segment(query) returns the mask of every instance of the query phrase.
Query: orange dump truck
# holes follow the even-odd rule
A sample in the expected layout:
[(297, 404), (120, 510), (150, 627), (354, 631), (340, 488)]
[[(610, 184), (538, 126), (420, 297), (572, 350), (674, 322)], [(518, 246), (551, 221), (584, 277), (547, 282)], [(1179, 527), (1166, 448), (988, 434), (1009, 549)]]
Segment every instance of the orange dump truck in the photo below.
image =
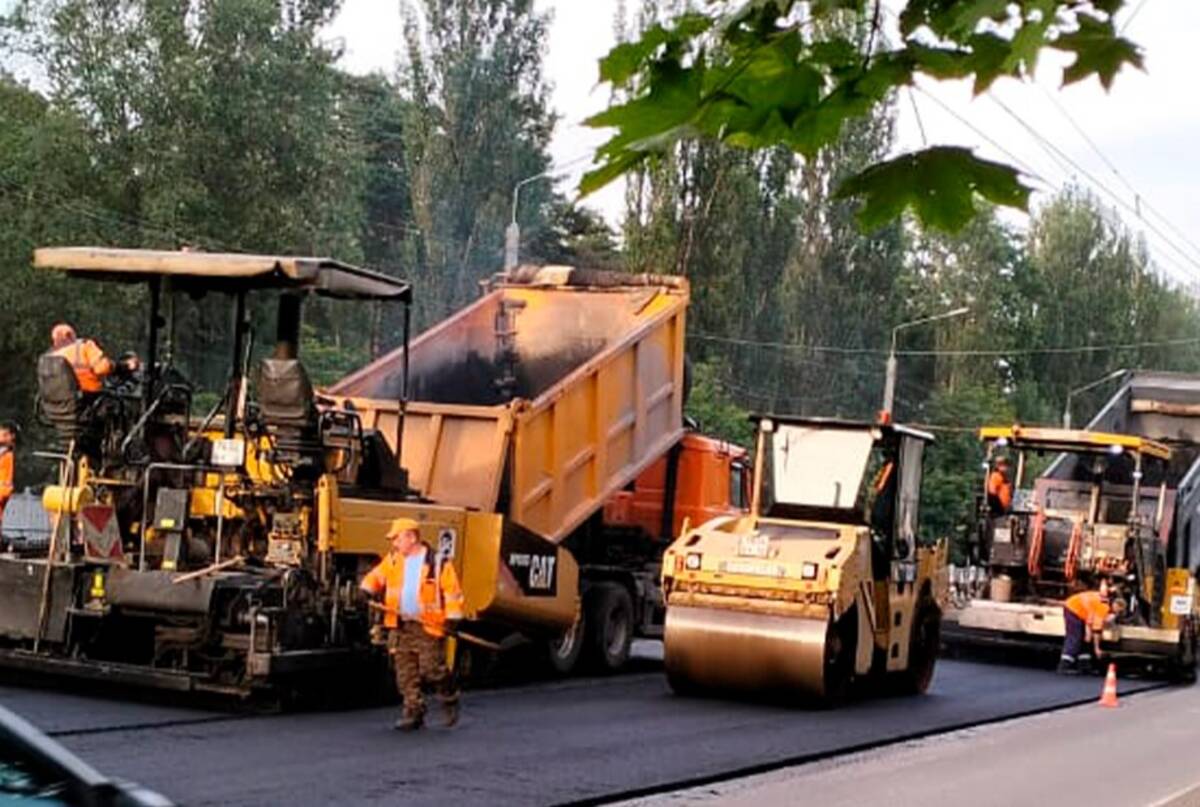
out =
[[(634, 634), (661, 634), (662, 603), (657, 581), (659, 558), (685, 516), (693, 522), (743, 508), (743, 452), (726, 444), (684, 434), (684, 331), (689, 289), (682, 278), (583, 271), (566, 267), (524, 267), (493, 281), (482, 298), (414, 339), (408, 351), (398, 349), (334, 384), (327, 392), (335, 406), (357, 413), (364, 428), (383, 435), (419, 499), (404, 506), (423, 524), (423, 536), (459, 567), (474, 632), (497, 638), (516, 632), (547, 643), (551, 664), (565, 673), (587, 652), (598, 666), (612, 670), (625, 663)], [(344, 505), (340, 529), (329, 539), (339, 556), (359, 554), (364, 566), (385, 549), (386, 518), (395, 510), (358, 500)]]

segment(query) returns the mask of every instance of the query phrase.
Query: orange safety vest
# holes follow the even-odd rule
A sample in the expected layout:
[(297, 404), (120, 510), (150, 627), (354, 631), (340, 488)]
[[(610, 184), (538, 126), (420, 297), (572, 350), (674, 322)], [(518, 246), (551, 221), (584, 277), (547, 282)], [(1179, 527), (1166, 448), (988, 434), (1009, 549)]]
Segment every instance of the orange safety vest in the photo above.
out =
[(11, 448), (4, 446), (0, 446), (0, 515), (14, 490), (14, 454)]
[(988, 496), (994, 498), (996, 502), (1004, 513), (1010, 509), (1012, 498), (1012, 486), (999, 470), (993, 470), (988, 479), (987, 490)]
[(1101, 630), (1111, 610), (1109, 604), (1103, 600), (1098, 591), (1085, 591), (1076, 594), (1067, 599), (1065, 603), (1066, 609), (1078, 617), (1094, 630)]
[(102, 378), (110, 374), (113, 368), (112, 363), (94, 341), (87, 339), (78, 339), (73, 342), (51, 351), (52, 355), (60, 356), (70, 363), (75, 374), (80, 391), (87, 393), (97, 393), (103, 390)]
[[(418, 595), (420, 614), (419, 618), (427, 633), (439, 638), (445, 634), (445, 621), (463, 619), (463, 594), (458, 577), (451, 562), (442, 564), (440, 574), (435, 577), (434, 569), (430, 561), (429, 550), (426, 550), (426, 557), (422, 567), (422, 578)], [(390, 553), (364, 577), (360, 587), (371, 594), (385, 593), (385, 610), (384, 627), (393, 628), (399, 627), (402, 595), (404, 587), (405, 557)]]

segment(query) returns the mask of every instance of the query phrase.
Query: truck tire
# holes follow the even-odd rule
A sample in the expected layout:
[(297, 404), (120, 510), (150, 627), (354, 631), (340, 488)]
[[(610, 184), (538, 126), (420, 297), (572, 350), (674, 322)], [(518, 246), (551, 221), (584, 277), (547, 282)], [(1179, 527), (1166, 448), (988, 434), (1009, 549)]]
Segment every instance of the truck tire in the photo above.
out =
[(634, 616), (632, 600), (627, 590), (621, 585), (614, 583), (602, 583), (593, 588), (585, 600), (588, 629), (585, 635), (588, 643), (590, 660), (595, 669), (604, 673), (618, 672), (628, 660), (634, 632)]
[(545, 654), (547, 663), (554, 674), (565, 677), (571, 675), (575, 670), (583, 653), (586, 635), (586, 620), (581, 610), (578, 620), (572, 627), (557, 638), (546, 641), (545, 646)]
[(917, 606), (909, 645), (908, 668), (897, 675), (898, 691), (902, 694), (925, 694), (932, 682), (940, 645), (941, 611), (932, 600), (924, 600)]

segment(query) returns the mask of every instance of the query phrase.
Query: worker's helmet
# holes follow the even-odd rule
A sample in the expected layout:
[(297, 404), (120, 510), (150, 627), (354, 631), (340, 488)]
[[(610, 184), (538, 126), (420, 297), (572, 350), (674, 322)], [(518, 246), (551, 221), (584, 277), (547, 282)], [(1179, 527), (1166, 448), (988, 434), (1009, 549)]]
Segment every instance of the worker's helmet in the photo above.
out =
[(51, 333), (51, 338), (52, 344), (56, 347), (60, 347), (76, 340), (76, 333), (73, 327), (67, 323), (59, 323), (53, 326)]

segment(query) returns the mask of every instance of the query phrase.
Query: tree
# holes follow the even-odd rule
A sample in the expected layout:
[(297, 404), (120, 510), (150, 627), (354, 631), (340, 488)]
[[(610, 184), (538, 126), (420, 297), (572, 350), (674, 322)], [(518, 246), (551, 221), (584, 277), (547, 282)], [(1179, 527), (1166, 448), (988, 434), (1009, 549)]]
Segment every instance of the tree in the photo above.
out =
[[(357, 228), (361, 213), (362, 160), (345, 84), (334, 65), (338, 53), (322, 44), (319, 33), (339, 5), (333, 0), (204, 0), (186, 3), (142, 0), (24, 0), (17, 11), (31, 56), (43, 66), (49, 82), (48, 107), (79, 126), (79, 158), (86, 167), (86, 190), (72, 189), (84, 201), (57, 199), (95, 222), (90, 228), (76, 226), (38, 239), (38, 243), (113, 243), (131, 247), (193, 248), (274, 253), (333, 254), (350, 261), (361, 258)], [(200, 388), (219, 389), (227, 371), (228, 311), (218, 300), (182, 301), (177, 310), (185, 350), (174, 356)], [(86, 291), (90, 311), (78, 325), (104, 324), (101, 337), (109, 347), (128, 347), (142, 330), (138, 306), (101, 306), (94, 287)], [(310, 306), (310, 319), (337, 342), (358, 338), (320, 305)]]
[[(810, 160), (839, 137), (848, 121), (870, 114), (897, 88), (910, 85), (918, 78), (973, 80), (976, 93), (984, 92), (997, 78), (1029, 76), (1041, 52), (1050, 47), (1075, 55), (1063, 72), (1064, 84), (1096, 76), (1107, 89), (1122, 66), (1143, 64), (1139, 48), (1116, 32), (1114, 21), (1125, 0), (907, 0), (898, 16), (900, 41), (889, 44), (881, 34), (885, 9), (882, 0), (717, 0), (702, 11), (684, 10), (667, 23), (651, 25), (634, 41), (619, 43), (600, 63), (600, 79), (621, 93), (612, 106), (589, 120), (592, 126), (616, 129), (612, 138), (597, 151), (603, 165), (583, 178), (580, 188), (589, 193), (683, 140), (707, 137), (738, 148), (760, 149), (783, 145)], [(922, 223), (949, 231), (959, 229), (974, 215), (976, 198), (1025, 209), (1030, 192), (1012, 167), (983, 160), (964, 149), (937, 145), (868, 166), (841, 182), (839, 194), (863, 199), (859, 222), (871, 230), (911, 209)], [(848, 15), (870, 22), (869, 37), (863, 50), (836, 22)]]
[[(548, 88), (542, 74), (542, 55), (546, 46), (548, 16), (534, 11), (532, 0), (421, 0), (406, 4), (406, 47), (400, 87), (410, 102), (404, 135), (414, 221), (422, 236), (416, 274), (424, 293), (416, 300), (421, 322), (429, 323), (474, 297), (477, 281), (501, 269), (504, 230), (509, 221), (512, 189), (520, 180), (545, 172), (550, 164), (547, 149), (555, 118), (548, 108)], [(533, 237), (545, 226), (545, 204), (551, 199), (548, 182), (525, 185), (518, 217), (526, 236)]]
[(975, 430), (977, 426), (1014, 423), (1015, 412), (1000, 387), (977, 384), (965, 384), (952, 391), (940, 391), (934, 394), (927, 410), (934, 423), (960, 424), (937, 431), (936, 440), (927, 452), (922, 496), (921, 529), (926, 540), (951, 538), (952, 562), (961, 566), (965, 561), (967, 530), (973, 522), (978, 494), (982, 491), (982, 465), (984, 453)]
[(530, 237), (528, 245), (521, 248), (526, 260), (539, 263), (571, 265), (590, 268), (614, 270), (619, 269), (622, 261), (621, 251), (612, 230), (600, 215), (586, 208), (556, 198), (549, 205), (547, 223)]
[(1102, 207), (1094, 195), (1071, 187), (1047, 203), (1035, 216), (1028, 235), (1029, 273), (1024, 276), (1021, 292), (1030, 302), (1022, 328), (1025, 345), (1087, 346), (1092, 345), (1129, 345), (1122, 349), (1088, 350), (1066, 355), (1036, 352), (1012, 357), (1015, 378), (1036, 383), (1041, 397), (1060, 413), (1070, 389), (1089, 383), (1118, 368), (1149, 367), (1184, 370), (1196, 368), (1198, 353), (1195, 344), (1143, 349), (1138, 344), (1194, 338), (1197, 314), (1196, 301), (1179, 290), (1171, 288), (1155, 274), (1144, 244), (1127, 230), (1115, 213)]

